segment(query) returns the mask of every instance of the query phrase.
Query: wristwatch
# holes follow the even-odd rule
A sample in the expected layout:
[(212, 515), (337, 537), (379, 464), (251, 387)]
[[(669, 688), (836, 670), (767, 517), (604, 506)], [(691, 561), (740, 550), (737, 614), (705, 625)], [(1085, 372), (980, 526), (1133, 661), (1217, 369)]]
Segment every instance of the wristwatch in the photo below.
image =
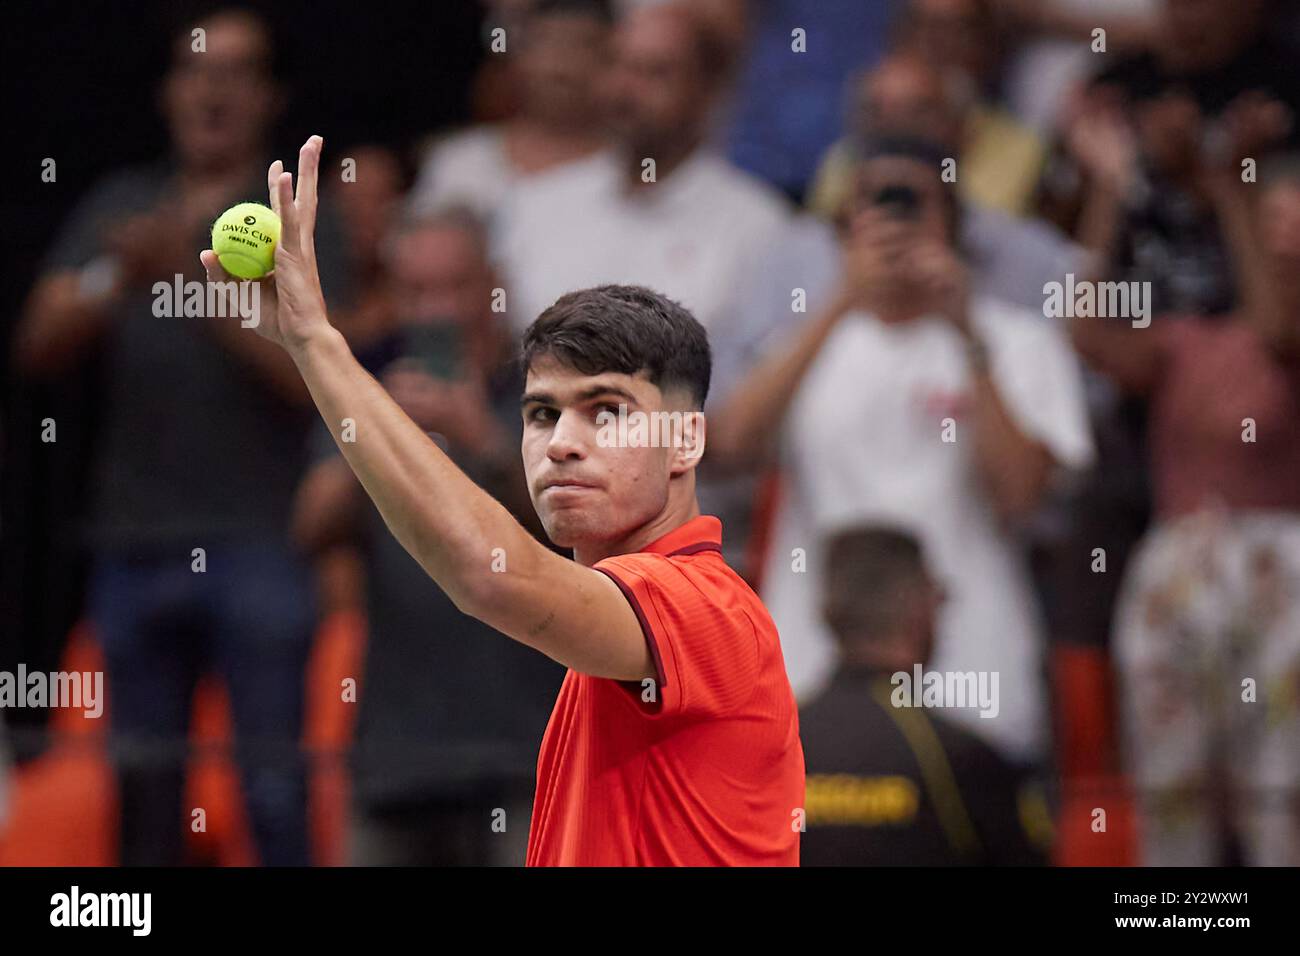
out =
[(119, 278), (121, 270), (117, 259), (109, 255), (102, 255), (88, 262), (79, 272), (77, 279), (77, 289), (79, 297), (84, 301), (93, 302), (102, 298), (113, 289)]

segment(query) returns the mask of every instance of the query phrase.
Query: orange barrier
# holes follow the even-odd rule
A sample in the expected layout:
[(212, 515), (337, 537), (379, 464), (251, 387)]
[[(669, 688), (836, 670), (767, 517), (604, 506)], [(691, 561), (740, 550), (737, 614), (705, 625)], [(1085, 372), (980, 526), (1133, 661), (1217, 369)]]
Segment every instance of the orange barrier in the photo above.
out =
[(1137, 857), (1133, 799), (1119, 770), (1118, 740), (1114, 716), (1112, 677), (1109, 656), (1101, 649), (1059, 643), (1052, 651), (1052, 686), (1056, 720), (1057, 748), (1062, 785), (1061, 806), (1058, 814), (1054, 862), (1066, 866), (1133, 866)]
[[(117, 801), (114, 777), (106, 753), (108, 708), (111, 704), (111, 689), (106, 690), (105, 716), (89, 719), (79, 711), (61, 708), (52, 712), (50, 749), (15, 773), (10, 819), (0, 835), (0, 866), (109, 866), (117, 864)], [(348, 780), (342, 756), (352, 740), (356, 704), (344, 702), (339, 689), (345, 676), (360, 680), (365, 638), (364, 620), (356, 612), (340, 611), (325, 619), (318, 630), (306, 674), (304, 744), (315, 757), (309, 778), (309, 830), (314, 860), (319, 865), (339, 865), (344, 859)], [(216, 679), (205, 679), (196, 690), (190, 736), (192, 751), (187, 770), (186, 805), (206, 809), (206, 832), (190, 833), (190, 849), (197, 860), (223, 866), (251, 865), (257, 863), (235, 766), (230, 754), (232, 724), (225, 688)], [(91, 626), (84, 621), (72, 631), (59, 669), (70, 671), (103, 670), (102, 657)]]

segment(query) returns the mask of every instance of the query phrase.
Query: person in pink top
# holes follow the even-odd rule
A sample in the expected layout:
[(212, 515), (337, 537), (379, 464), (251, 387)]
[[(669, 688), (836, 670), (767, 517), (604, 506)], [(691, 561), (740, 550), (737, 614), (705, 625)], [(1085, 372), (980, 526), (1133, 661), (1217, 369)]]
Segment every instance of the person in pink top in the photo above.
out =
[(1073, 338), (1085, 358), (1124, 387), (1148, 396), (1151, 414), (1149, 448), (1157, 518), (1127, 569), (1114, 624), (1113, 647), (1120, 677), (1125, 757), (1137, 794), (1141, 861), (1145, 865), (1300, 864), (1300, 303), (1300, 156), (1266, 163), (1258, 183), (1242, 183), (1238, 169), (1206, 176), (1232, 254), (1240, 290), (1238, 310), (1228, 318), (1164, 317), (1141, 329), (1109, 319), (1076, 319)]

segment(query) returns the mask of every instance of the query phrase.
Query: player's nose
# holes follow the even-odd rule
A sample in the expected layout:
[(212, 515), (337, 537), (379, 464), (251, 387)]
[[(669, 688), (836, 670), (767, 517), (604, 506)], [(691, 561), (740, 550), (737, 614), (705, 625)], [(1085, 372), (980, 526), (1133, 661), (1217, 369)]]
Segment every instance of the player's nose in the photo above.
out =
[(553, 461), (580, 460), (587, 458), (589, 436), (578, 415), (570, 412), (561, 413), (551, 433), (547, 448), (547, 455)]

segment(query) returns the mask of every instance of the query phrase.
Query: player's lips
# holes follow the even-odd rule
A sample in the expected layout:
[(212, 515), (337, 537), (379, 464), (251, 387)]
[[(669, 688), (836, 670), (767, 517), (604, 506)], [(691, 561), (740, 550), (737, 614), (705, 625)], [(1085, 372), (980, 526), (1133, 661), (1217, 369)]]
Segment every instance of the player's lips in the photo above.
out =
[(598, 486), (591, 482), (584, 481), (577, 479), (552, 479), (543, 483), (542, 487), (542, 491), (548, 491), (552, 490), (561, 491), (595, 490)]

